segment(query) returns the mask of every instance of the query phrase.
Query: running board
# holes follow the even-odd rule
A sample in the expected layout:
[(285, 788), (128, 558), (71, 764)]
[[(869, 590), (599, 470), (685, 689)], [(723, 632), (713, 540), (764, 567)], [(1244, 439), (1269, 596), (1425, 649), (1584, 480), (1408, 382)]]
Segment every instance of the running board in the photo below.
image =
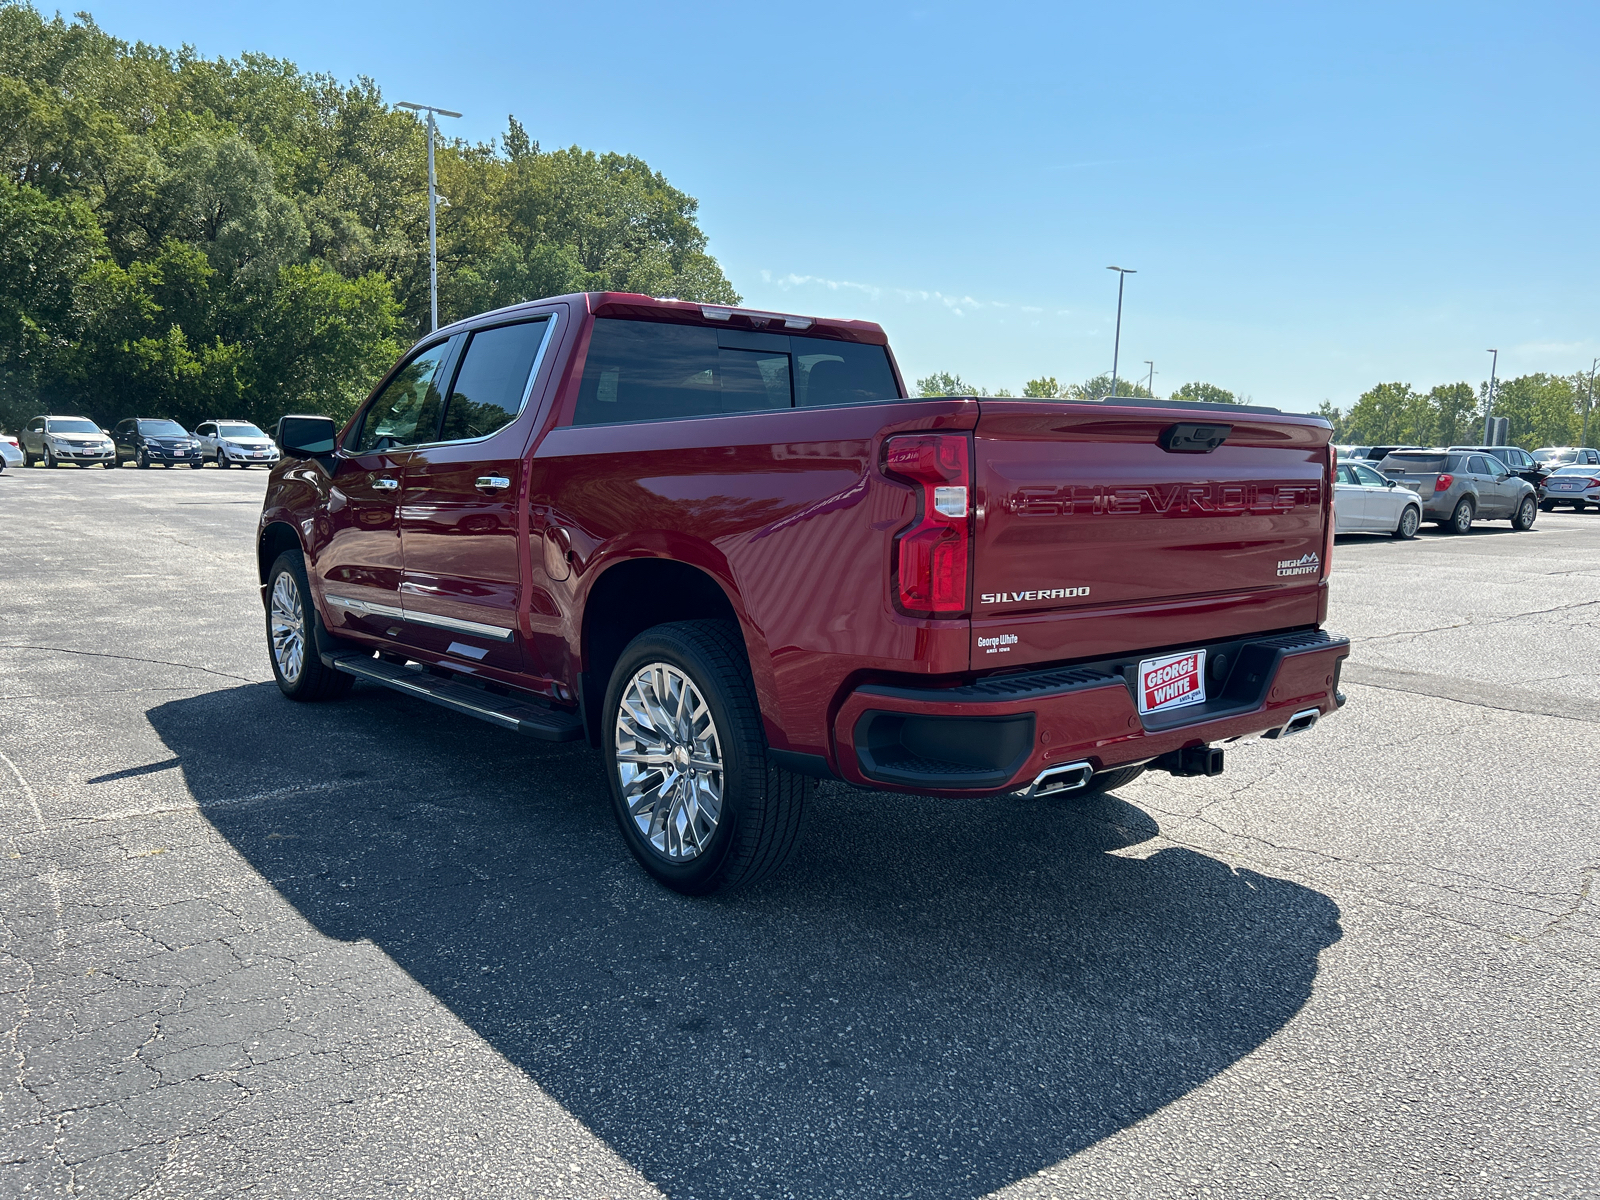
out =
[(435, 676), (421, 668), (408, 667), (359, 654), (324, 655), (324, 662), (340, 671), (514, 731), (552, 742), (572, 741), (582, 737), (583, 727), (577, 713), (497, 694)]

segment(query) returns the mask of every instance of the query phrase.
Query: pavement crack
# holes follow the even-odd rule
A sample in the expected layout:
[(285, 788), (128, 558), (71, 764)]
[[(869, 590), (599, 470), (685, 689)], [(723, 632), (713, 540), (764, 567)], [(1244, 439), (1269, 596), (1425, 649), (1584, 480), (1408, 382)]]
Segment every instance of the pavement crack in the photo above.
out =
[(0, 650), (26, 650), (105, 658), (159, 665), (181, 669), (198, 671), (248, 683), (256, 683), (264, 681), (233, 674), (194, 664), (175, 662), (150, 658), (60, 647), (25, 644), (0, 644)]

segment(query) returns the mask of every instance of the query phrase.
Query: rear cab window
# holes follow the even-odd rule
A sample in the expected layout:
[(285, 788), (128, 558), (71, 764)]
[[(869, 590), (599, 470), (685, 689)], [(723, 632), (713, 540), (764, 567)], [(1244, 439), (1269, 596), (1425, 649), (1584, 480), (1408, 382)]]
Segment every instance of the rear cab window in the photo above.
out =
[(884, 346), (813, 337), (602, 317), (595, 320), (572, 421), (574, 425), (612, 424), (790, 409), (879, 403), (903, 399)]

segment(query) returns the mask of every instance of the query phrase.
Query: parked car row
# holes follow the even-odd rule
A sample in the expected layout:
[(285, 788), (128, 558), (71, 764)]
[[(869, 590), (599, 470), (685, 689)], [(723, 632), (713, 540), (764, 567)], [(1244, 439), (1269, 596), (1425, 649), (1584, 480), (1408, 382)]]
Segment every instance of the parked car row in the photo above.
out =
[(109, 469), (132, 461), (138, 468), (184, 466), (196, 469), (211, 461), (221, 468), (275, 465), (280, 455), (273, 439), (247, 420), (213, 419), (200, 423), (192, 433), (175, 421), (163, 418), (127, 418), (108, 431), (85, 417), (42, 415), (30, 420), (19, 435), (0, 435), (0, 471), (9, 466), (32, 466), (38, 462), (51, 469), (70, 462), (85, 467), (100, 466)]

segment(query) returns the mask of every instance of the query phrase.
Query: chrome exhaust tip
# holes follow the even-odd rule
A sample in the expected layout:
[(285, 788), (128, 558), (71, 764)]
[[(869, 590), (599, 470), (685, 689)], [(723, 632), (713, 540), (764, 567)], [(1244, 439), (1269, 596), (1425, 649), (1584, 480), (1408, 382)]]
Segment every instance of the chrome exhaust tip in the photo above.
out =
[(1080, 789), (1086, 785), (1095, 773), (1092, 766), (1087, 760), (1073, 763), (1061, 764), (1046, 768), (1037, 776), (1024, 795), (1029, 798), (1051, 795)]
[(1277, 729), (1268, 731), (1261, 736), (1267, 738), (1277, 739), (1309, 731), (1318, 723), (1321, 713), (1319, 708), (1310, 708), (1296, 713), (1282, 726)]

